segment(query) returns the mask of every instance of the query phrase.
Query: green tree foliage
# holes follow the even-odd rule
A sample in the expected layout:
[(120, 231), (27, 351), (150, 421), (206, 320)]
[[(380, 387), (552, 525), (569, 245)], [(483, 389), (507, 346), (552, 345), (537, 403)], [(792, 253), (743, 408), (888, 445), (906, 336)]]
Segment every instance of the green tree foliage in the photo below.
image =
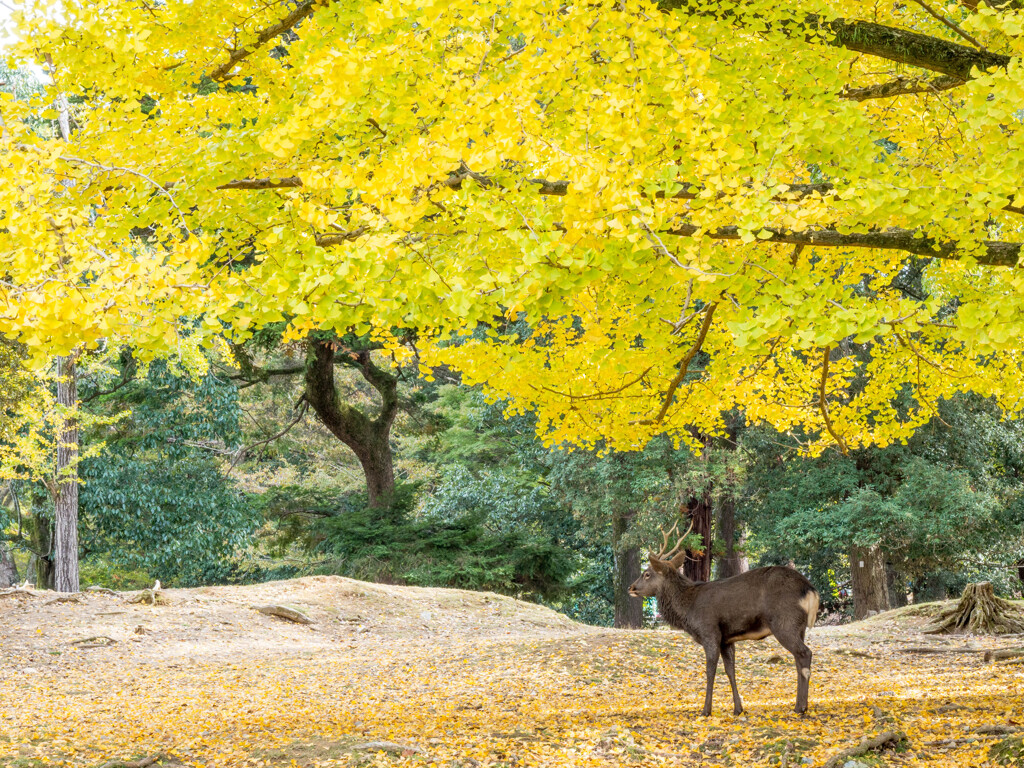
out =
[(237, 445), (239, 412), (234, 387), (206, 374), (196, 380), (162, 362), (152, 363), (145, 374), (132, 379), (133, 360), (124, 355), (114, 394), (99, 393), (116, 385), (109, 380), (94, 382), (95, 389), (83, 395), (98, 410), (132, 409), (130, 417), (121, 421), (106, 436), (107, 448), (103, 455), (82, 462), (82, 500), (84, 554), (96, 561), (111, 562), (146, 571), (166, 583), (185, 585), (227, 581), (235, 577), (234, 556), (250, 539), (257, 522), (256, 515), (223, 470), (222, 463)]
[(991, 402), (963, 396), (941, 406), (941, 414), (904, 444), (852, 452), (848, 457), (830, 451), (815, 459), (796, 458), (793, 445), (768, 430), (751, 430), (746, 436), (748, 494), (742, 509), (755, 538), (762, 562), (784, 562), (794, 558), (808, 565), (823, 595), (834, 593), (834, 579), (850, 546), (880, 547), (888, 563), (918, 587), (941, 571), (964, 571), (994, 557), (988, 552), (998, 545), (1007, 566), (1013, 562), (1012, 553), (1019, 547), (1024, 519), (1024, 423), (1002, 420)]

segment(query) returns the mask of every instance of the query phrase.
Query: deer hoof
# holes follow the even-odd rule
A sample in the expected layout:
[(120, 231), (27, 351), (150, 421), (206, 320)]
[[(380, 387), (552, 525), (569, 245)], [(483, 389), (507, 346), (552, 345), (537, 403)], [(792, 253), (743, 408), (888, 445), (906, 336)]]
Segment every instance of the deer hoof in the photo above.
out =
[(705, 717), (709, 717), (711, 714), (711, 708), (709, 707), (705, 707), (701, 712), (701, 716)]
[(734, 712), (732, 713), (736, 716), (737, 716), (741, 715), (744, 711), (742, 707), (734, 707)]

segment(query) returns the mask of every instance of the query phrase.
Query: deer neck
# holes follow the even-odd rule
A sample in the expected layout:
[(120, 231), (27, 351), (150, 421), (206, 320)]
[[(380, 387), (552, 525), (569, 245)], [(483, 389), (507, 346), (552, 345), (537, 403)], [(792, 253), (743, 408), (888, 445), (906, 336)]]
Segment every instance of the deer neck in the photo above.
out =
[(658, 608), (663, 618), (674, 628), (689, 632), (689, 613), (699, 585), (683, 576), (675, 574), (667, 578), (657, 594)]

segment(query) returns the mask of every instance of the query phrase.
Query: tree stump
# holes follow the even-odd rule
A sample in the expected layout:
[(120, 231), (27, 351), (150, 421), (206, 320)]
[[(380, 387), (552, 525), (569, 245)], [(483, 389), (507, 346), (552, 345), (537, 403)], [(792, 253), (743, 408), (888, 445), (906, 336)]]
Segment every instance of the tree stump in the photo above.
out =
[(1004, 634), (1024, 633), (1024, 611), (1008, 601), (996, 597), (991, 582), (983, 582), (967, 585), (958, 604), (954, 607), (943, 611), (938, 617), (935, 624), (924, 632), (933, 634), (942, 633)]

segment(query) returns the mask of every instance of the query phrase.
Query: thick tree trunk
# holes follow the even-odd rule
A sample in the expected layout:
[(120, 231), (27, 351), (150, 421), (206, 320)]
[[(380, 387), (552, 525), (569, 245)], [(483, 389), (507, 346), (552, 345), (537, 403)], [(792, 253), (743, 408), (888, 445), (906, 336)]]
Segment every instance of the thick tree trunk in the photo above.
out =
[[(65, 416), (58, 434), (56, 476), (54, 548), (54, 586), (57, 592), (79, 592), (78, 543), (78, 477), (77, 468), (79, 432), (75, 416)], [(74, 357), (57, 357), (57, 404), (71, 412), (77, 405), (77, 371)]]
[(18, 583), (19, 579), (18, 572), (13, 556), (13, 554), (6, 541), (0, 540), (0, 588), (5, 588), (13, 586)]
[(693, 526), (692, 532), (701, 536), (701, 554), (690, 551), (683, 566), (683, 575), (694, 581), (709, 581), (711, 576), (712, 547), (713, 539), (713, 503), (709, 489), (689, 502), (686, 514)]
[(381, 409), (379, 415), (372, 419), (353, 406), (340, 401), (334, 380), (335, 346), (331, 341), (310, 338), (305, 373), (305, 398), (310, 404), (323, 424), (354, 452), (360, 462), (366, 481), (370, 507), (385, 507), (389, 504), (395, 485), (392, 451), (390, 445), (390, 430), (398, 408), (397, 379), (374, 364), (368, 351), (354, 352), (344, 350), (344, 364), (356, 368), (381, 396)]
[(721, 500), (718, 511), (717, 520), (718, 537), (723, 541), (724, 551), (718, 560), (717, 577), (723, 579), (738, 575), (750, 569), (746, 556), (740, 550), (743, 543), (743, 536), (736, 523), (735, 516), (735, 500), (731, 493), (727, 493)]
[(893, 567), (890, 563), (886, 562), (885, 566), (890, 607), (895, 608), (902, 607), (908, 605), (906, 582), (902, 574)]
[(628, 593), (629, 586), (640, 577), (641, 571), (639, 550), (635, 547), (625, 549), (621, 548), (621, 542), (631, 523), (633, 515), (625, 512), (617, 512), (613, 514), (612, 526), (613, 550), (615, 559), (613, 592), (614, 596), (614, 627), (619, 628), (641, 628), (643, 624), (643, 600), (631, 597)]
[(852, 545), (850, 549), (850, 563), (855, 619), (863, 619), (871, 612), (888, 611), (890, 607), (884, 557), (877, 544), (871, 547), (863, 547)]

